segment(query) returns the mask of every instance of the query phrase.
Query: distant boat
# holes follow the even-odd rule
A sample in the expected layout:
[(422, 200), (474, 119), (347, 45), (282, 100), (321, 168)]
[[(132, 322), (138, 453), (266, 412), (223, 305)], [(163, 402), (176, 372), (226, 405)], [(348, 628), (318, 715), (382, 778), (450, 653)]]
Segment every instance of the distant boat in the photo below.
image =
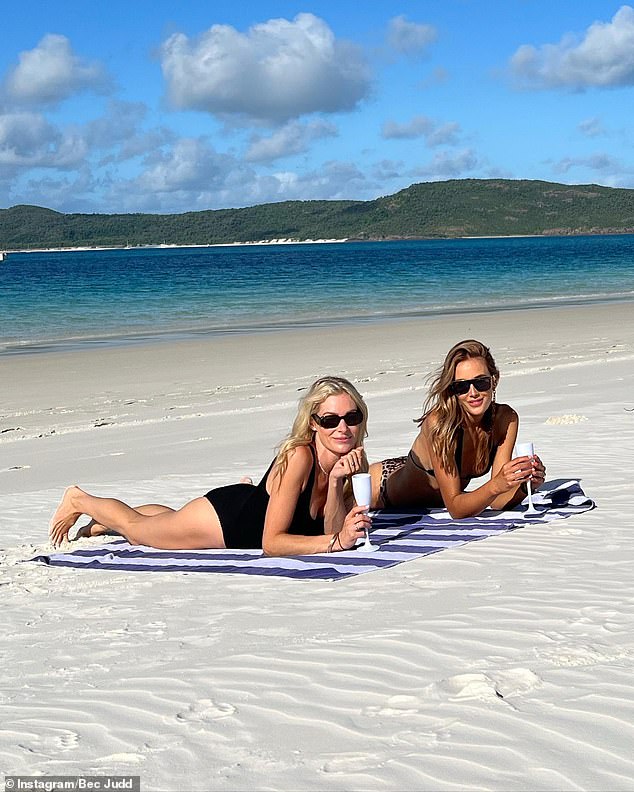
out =
[(2, 262), (6, 259), (7, 255), (4, 251), (0, 251), (0, 262)]

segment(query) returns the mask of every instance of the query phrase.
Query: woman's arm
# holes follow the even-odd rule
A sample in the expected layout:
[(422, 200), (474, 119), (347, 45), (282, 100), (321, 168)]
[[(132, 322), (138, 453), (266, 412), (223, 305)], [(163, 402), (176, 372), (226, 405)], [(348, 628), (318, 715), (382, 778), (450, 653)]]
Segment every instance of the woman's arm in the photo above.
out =
[[(506, 406), (500, 416), (502, 427), (494, 427), (494, 432), (497, 428), (502, 432), (503, 440), (497, 448), (491, 471), (491, 482), (498, 476), (502, 485), (507, 480), (504, 471), (504, 466), (511, 461), (519, 427), (519, 415), (511, 408)], [(489, 505), (494, 509), (499, 510), (511, 508), (520, 503), (526, 495), (526, 481), (528, 476), (517, 484), (517, 474), (514, 467), (511, 479), (512, 486), (495, 497)], [(529, 457), (520, 457), (522, 468), (527, 468), (530, 464)]]
[(513, 449), (517, 435), (519, 420), (517, 414), (509, 406), (498, 410), (497, 421), (501, 421), (493, 429), (495, 434), (503, 438), (497, 449), (492, 468), (491, 479), (487, 482), (474, 490), (467, 492), (462, 489), (462, 483), (458, 474), (451, 474), (446, 471), (433, 451), (429, 441), (428, 445), (436, 478), (445, 505), (453, 518), (459, 519), (476, 515), (489, 506), (498, 509), (506, 508), (519, 502), (525, 497), (521, 487), (530, 477), (532, 468), (528, 457), (521, 457), (511, 460)]
[(357, 473), (368, 471), (368, 463), (363, 447), (358, 447), (339, 459), (334, 466), (329, 475), (326, 503), (324, 509), (324, 534), (333, 534), (342, 529), (351, 502), (346, 503), (344, 496), (344, 486), (349, 477)]
[[(290, 455), (287, 468), (283, 476), (276, 475), (273, 480), (265, 520), (263, 539), (263, 550), (266, 555), (277, 556), (321, 553), (351, 548), (356, 540), (370, 523), (370, 519), (357, 506), (341, 519), (341, 531), (337, 537), (337, 531), (319, 536), (307, 536), (288, 534), (292, 522), (299, 497), (308, 480), (313, 463), (312, 453), (308, 447), (299, 447)], [(343, 509), (343, 483), (339, 490), (339, 486), (333, 488), (333, 494), (328, 493), (327, 498), (335, 499), (340, 496)], [(338, 520), (342, 510), (332, 504), (333, 513), (329, 519)]]
[[(510, 407), (505, 406), (508, 417), (506, 424), (502, 424), (501, 430), (506, 433), (503, 441), (498, 447), (492, 467), (491, 476), (492, 480), (497, 476), (505, 480), (507, 468), (513, 471), (520, 467), (524, 475), (518, 478), (517, 471), (512, 474), (511, 482), (513, 486), (496, 497), (490, 505), (493, 509), (500, 510), (509, 509), (519, 504), (527, 496), (527, 482), (530, 480), (533, 491), (537, 490), (545, 481), (545, 468), (539, 456), (528, 457), (524, 456), (512, 459), (513, 452), (517, 437), (519, 425), (519, 417)], [(503, 414), (502, 419), (506, 419)]]

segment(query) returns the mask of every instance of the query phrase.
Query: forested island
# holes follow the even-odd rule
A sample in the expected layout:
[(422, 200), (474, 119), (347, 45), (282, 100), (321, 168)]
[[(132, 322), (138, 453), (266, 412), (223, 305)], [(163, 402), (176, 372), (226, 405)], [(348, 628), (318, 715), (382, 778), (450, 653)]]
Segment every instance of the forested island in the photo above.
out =
[(66, 214), (36, 206), (22, 205), (0, 210), (0, 250), (82, 247), (114, 247), (160, 245), (196, 245), (240, 243), (281, 239), (302, 241), (325, 239), (370, 240), (449, 238), (480, 236), (600, 234), (634, 233), (634, 190), (588, 185), (570, 185), (530, 180), (484, 179), (464, 179), (415, 184), (392, 195), (369, 201), (328, 200), (291, 201), (265, 204), (244, 208), (200, 211), (177, 214)]

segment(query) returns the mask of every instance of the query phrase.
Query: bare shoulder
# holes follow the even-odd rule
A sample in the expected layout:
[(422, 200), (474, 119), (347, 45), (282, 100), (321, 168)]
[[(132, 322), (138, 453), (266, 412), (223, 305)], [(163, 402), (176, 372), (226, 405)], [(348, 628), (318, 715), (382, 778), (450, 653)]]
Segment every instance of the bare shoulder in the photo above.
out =
[(496, 406), (495, 417), (495, 421), (500, 427), (507, 426), (511, 423), (518, 421), (518, 415), (514, 409), (507, 404), (498, 403)]
[(433, 431), (438, 425), (438, 417), (437, 413), (433, 412), (425, 416), (418, 433), (411, 447), (412, 463), (420, 468), (428, 468), (433, 467), (430, 457), (431, 452)]
[(313, 457), (309, 446), (298, 446), (290, 451), (287, 458), (286, 467), (282, 475), (280, 475), (281, 471), (279, 465), (274, 465), (269, 475), (267, 482), (267, 490), (271, 493), (274, 489), (278, 489), (283, 486), (287, 486), (298, 487), (303, 490), (308, 480), (313, 463)]
[(506, 404), (497, 404), (497, 408), (495, 412), (495, 416), (493, 430), (494, 442), (499, 445), (503, 444), (507, 437), (516, 435), (519, 421), (519, 417), (515, 410)]
[(439, 422), (439, 416), (437, 411), (433, 410), (426, 414), (422, 423), (420, 426), (420, 435), (427, 437), (429, 436), (432, 430), (436, 428)]
[(287, 466), (284, 476), (289, 482), (293, 481), (299, 484), (303, 491), (307, 483), (314, 463), (312, 449), (307, 445), (297, 447), (290, 452), (288, 457)]
[(311, 470), (313, 463), (313, 454), (310, 447), (307, 445), (302, 445), (290, 450), (288, 457), (288, 470), (296, 472)]

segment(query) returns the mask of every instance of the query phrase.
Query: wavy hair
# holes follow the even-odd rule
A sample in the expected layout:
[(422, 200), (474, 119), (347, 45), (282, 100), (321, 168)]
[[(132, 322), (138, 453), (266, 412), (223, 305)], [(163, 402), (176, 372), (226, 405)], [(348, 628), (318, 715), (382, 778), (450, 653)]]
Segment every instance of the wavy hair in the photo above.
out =
[[(442, 366), (438, 370), (431, 384), (428, 396), (425, 402), (422, 417), (415, 421), (420, 426), (431, 413), (436, 420), (432, 424), (430, 431), (430, 438), (433, 451), (440, 460), (443, 467), (450, 474), (458, 474), (455, 456), (457, 447), (458, 433), (463, 424), (464, 414), (460, 401), (451, 391), (457, 365), (466, 360), (476, 358), (483, 358), (488, 370), (493, 379), (492, 388), (494, 392), (499, 380), (499, 370), (488, 347), (475, 339), (467, 339), (453, 346), (449, 351)], [(476, 428), (476, 469), (483, 469), (488, 461), (491, 447), (495, 405), (493, 401), (485, 414), (481, 425)]]
[(313, 443), (314, 431), (311, 427), (311, 417), (318, 409), (324, 400), (333, 395), (348, 394), (363, 415), (363, 420), (360, 426), (360, 436), (363, 440), (367, 435), (367, 426), (368, 412), (367, 407), (362, 397), (355, 387), (346, 379), (341, 377), (328, 375), (320, 378), (313, 383), (307, 392), (300, 400), (298, 410), (290, 432), (286, 439), (280, 444), (275, 464), (280, 479), (284, 474), (288, 465), (289, 456), (293, 450), (300, 446), (308, 446)]

